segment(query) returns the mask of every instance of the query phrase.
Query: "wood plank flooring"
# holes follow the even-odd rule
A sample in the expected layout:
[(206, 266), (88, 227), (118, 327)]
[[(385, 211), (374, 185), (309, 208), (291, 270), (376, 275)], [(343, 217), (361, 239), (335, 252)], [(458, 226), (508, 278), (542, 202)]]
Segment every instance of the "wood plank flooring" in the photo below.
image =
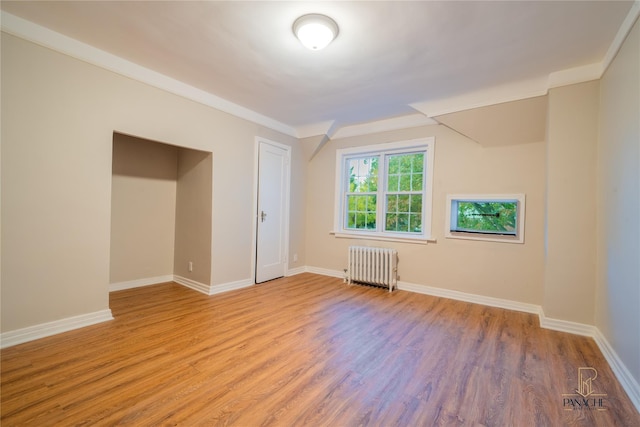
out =
[[(300, 426), (640, 426), (640, 418), (592, 339), (541, 329), (534, 315), (399, 291), (389, 293), (382, 289), (344, 285), (341, 280), (310, 274), (303, 274), (209, 297), (172, 283), (111, 293), (111, 307), (115, 320), (5, 349), (1, 351), (1, 426), (60, 426), (93, 425), (157, 426), (171, 425)], [(594, 367), (598, 374), (592, 385), (588, 408), (573, 408), (566, 399), (578, 399), (578, 367)]]

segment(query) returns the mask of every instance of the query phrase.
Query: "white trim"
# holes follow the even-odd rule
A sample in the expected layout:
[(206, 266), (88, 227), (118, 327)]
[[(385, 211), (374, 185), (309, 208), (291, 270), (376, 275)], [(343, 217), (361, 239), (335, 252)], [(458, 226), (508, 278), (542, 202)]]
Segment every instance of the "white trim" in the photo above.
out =
[(293, 137), (297, 137), (297, 132), (293, 127), (217, 96), (117, 56), (8, 13), (1, 10), (0, 16), (2, 31), (24, 39), (102, 68), (160, 89), (266, 127)]
[(386, 119), (379, 120), (353, 125), (341, 127), (330, 138), (335, 139), (372, 134), (401, 129), (405, 129), (430, 125), (437, 125), (437, 122), (421, 113), (417, 113)]
[(637, 411), (640, 412), (640, 385), (636, 379), (635, 379), (621, 360), (613, 348), (604, 336), (596, 327), (593, 337), (615, 375), (620, 382), (623, 388), (632, 402), (635, 406)]
[(640, 15), (640, 0), (635, 0), (601, 62), (550, 73), (546, 78), (539, 78), (486, 88), (457, 96), (430, 101), (423, 101), (408, 105), (425, 116), (409, 115), (338, 128), (336, 121), (330, 121), (301, 126), (295, 128), (242, 106), (109, 53), (6, 12), (0, 11), (1, 30), (8, 33), (102, 68), (133, 79), (258, 124), (293, 137), (301, 138), (323, 134), (337, 138), (355, 136), (432, 124), (436, 124), (430, 117), (476, 108), (545, 95), (550, 88), (600, 79), (613, 60)]
[(174, 275), (164, 275), (155, 277), (145, 278), (128, 281), (120, 282), (113, 283), (109, 285), (109, 292), (119, 291), (122, 290), (153, 285), (161, 283), (174, 281)]
[(55, 321), (44, 323), (0, 334), (0, 348), (4, 348), (46, 337), (73, 330), (111, 320), (114, 320), (110, 309), (107, 309), (99, 311), (66, 318)]
[[(398, 281), (398, 289), (406, 291), (500, 308), (538, 315), (541, 328), (590, 337), (595, 341), (618, 380), (636, 408), (640, 413), (640, 385), (626, 367), (612, 347), (597, 327), (589, 325), (546, 317), (541, 306), (534, 304), (525, 303), (503, 299), (472, 294), (457, 291)], [(312, 273), (339, 278), (343, 278), (343, 273), (339, 271), (307, 266), (306, 271)]]
[[(336, 150), (336, 159), (334, 191), (334, 216), (333, 233), (338, 237), (354, 236), (353, 238), (378, 240), (383, 239), (400, 239), (404, 241), (414, 240), (418, 243), (432, 240), (433, 194), (435, 146), (435, 137), (431, 136), (422, 138), (362, 146), (344, 148)], [(345, 163), (347, 157), (371, 154), (383, 156), (394, 153), (413, 150), (425, 150), (425, 169), (424, 176), (425, 182), (423, 208), (423, 231), (419, 234), (408, 234), (384, 232), (381, 226), (375, 231), (351, 231), (343, 227), (345, 180), (344, 181)], [(386, 162), (382, 162), (378, 169), (386, 172)], [(384, 182), (379, 182), (379, 192), (384, 193)], [(381, 214), (383, 210), (383, 204), (379, 204), (377, 214)]]
[(337, 124), (335, 120), (334, 120), (300, 126), (296, 128), (298, 138), (304, 138), (316, 136), (321, 135), (330, 135), (334, 128)]
[[(524, 243), (525, 229), (525, 225), (526, 197), (524, 193), (518, 194), (447, 194), (446, 199), (445, 231), (445, 238), (498, 242), (505, 243), (516, 243), (520, 244)], [(462, 201), (476, 201), (480, 202), (489, 201), (498, 202), (503, 201), (507, 202), (512, 201), (517, 201), (518, 207), (517, 230), (515, 236), (504, 236), (494, 235), (490, 233), (468, 233), (457, 231), (451, 231), (451, 223), (456, 217), (456, 212), (452, 212), (452, 205), (455, 200)]]
[(285, 277), (288, 277), (300, 274), (307, 272), (306, 267), (302, 266), (301, 267), (297, 267), (292, 269), (288, 269), (285, 275)]
[(537, 78), (483, 89), (457, 96), (430, 101), (425, 101), (409, 104), (414, 109), (424, 114), (422, 118), (417, 115), (410, 115), (347, 126), (338, 129), (336, 121), (330, 121), (302, 126), (296, 128), (207, 92), (79, 41), (0, 10), (0, 19), (2, 31), (35, 43), (119, 74), (258, 124), (293, 137), (301, 138), (323, 134), (340, 138), (414, 127), (436, 123), (428, 118), (444, 114), (545, 95), (550, 88), (588, 81), (601, 78), (621, 47), (640, 14), (640, 0), (635, 0), (601, 62), (550, 73), (546, 78)]
[(343, 271), (334, 270), (317, 267), (309, 266), (306, 267), (306, 272), (332, 277), (343, 279), (345, 278), (346, 273)]
[(210, 295), (210, 290), (211, 286), (177, 275), (173, 275), (173, 281), (181, 285), (197, 291), (202, 293), (206, 295)]
[[(154, 278), (136, 280), (128, 282), (121, 282), (121, 284), (126, 285), (131, 284), (136, 286), (123, 287), (122, 289), (126, 289), (163, 283), (168, 282), (174, 282), (178, 284), (207, 295), (212, 295), (232, 290), (239, 289), (253, 285), (255, 283), (251, 278), (215, 285), (209, 285), (187, 278), (177, 275), (171, 275), (167, 276), (161, 276)], [(158, 281), (152, 282), (155, 278)]]
[(548, 77), (495, 86), (490, 88), (485, 88), (457, 96), (430, 101), (416, 102), (409, 106), (429, 117), (435, 117), (446, 114), (456, 112), (514, 101), (540, 96), (546, 95), (548, 91)]
[(360, 233), (356, 232), (351, 233), (346, 231), (340, 232), (331, 231), (329, 234), (333, 235), (337, 238), (343, 238), (363, 240), (371, 240), (380, 241), (395, 242), (424, 245), (437, 242), (437, 238), (425, 238), (421, 236), (420, 238), (403, 237), (395, 235), (395, 237), (380, 236), (379, 234), (369, 234), (365, 232)]
[(412, 292), (422, 294), (445, 298), (488, 306), (523, 312), (535, 314), (539, 314), (540, 310), (540, 306), (533, 304), (520, 302), (504, 299), (473, 294), (452, 290), (410, 283), (408, 282), (398, 281), (398, 289)]
[(216, 285), (211, 285), (209, 290), (208, 295), (212, 295), (249, 287), (255, 284), (254, 280), (250, 278), (227, 283)]
[(584, 336), (593, 337), (597, 328), (594, 326), (560, 319), (550, 318), (545, 315), (544, 310), (540, 306), (539, 317), (540, 325), (542, 328)]
[[(498, 298), (484, 296), (446, 289), (398, 281), (398, 289), (405, 291), (489, 306), (539, 315), (540, 328), (590, 337), (595, 341), (618, 380), (636, 408), (640, 413), (640, 386), (637, 381), (622, 362), (616, 352), (596, 326), (546, 317), (541, 306), (537, 305)], [(344, 276), (341, 272), (317, 267), (306, 266), (306, 271), (312, 273), (339, 278)]]
[(640, 0), (635, 0), (628, 13), (625, 19), (619, 28), (614, 39), (608, 49), (601, 63), (601, 69), (600, 78), (604, 74), (612, 62), (625, 41), (629, 33), (632, 29), (636, 21), (640, 16)]
[(594, 63), (587, 65), (550, 73), (549, 76), (548, 88), (550, 89), (599, 79), (602, 75), (602, 63)]

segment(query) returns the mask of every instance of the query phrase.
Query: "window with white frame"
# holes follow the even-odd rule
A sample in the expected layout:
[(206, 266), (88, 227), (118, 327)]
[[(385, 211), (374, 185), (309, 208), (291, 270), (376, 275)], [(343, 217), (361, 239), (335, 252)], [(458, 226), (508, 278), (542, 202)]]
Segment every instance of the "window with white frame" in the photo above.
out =
[(432, 185), (433, 173), (434, 137), (420, 139), (337, 150), (336, 179), (336, 206), (334, 230), (338, 237), (352, 237), (393, 240), (427, 241), (431, 236)]
[(447, 208), (445, 237), (475, 240), (481, 240), (518, 243), (524, 243), (525, 194), (503, 194), (499, 195), (447, 195)]

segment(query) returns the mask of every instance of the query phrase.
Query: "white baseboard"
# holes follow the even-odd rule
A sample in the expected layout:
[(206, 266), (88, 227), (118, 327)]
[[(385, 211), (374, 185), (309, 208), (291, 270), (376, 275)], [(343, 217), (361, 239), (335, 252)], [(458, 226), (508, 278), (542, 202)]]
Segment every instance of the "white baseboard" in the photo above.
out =
[(285, 272), (285, 277), (288, 277), (307, 272), (307, 271), (306, 267), (302, 266), (303, 267), (299, 267), (292, 269), (287, 270), (286, 274)]
[(613, 348), (598, 328), (594, 327), (595, 331), (593, 338), (600, 349), (615, 375), (620, 382), (630, 399), (635, 406), (637, 411), (640, 412), (640, 385), (620, 359)]
[[(618, 380), (639, 412), (640, 412), (640, 386), (621, 360), (613, 348), (596, 326), (546, 317), (541, 306), (537, 305), (473, 294), (399, 281), (397, 289), (484, 305), (529, 313), (537, 314), (542, 328), (591, 337), (597, 344)], [(333, 277), (343, 278), (343, 272), (315, 267), (306, 267), (307, 272)]]
[(158, 284), (161, 283), (174, 281), (174, 275), (163, 275), (165, 276), (160, 276), (121, 282), (113, 283), (109, 285), (109, 292), (111, 292), (140, 287)]
[(307, 266), (305, 269), (306, 272), (333, 277), (344, 279), (345, 275), (344, 271), (333, 270), (316, 267)]
[(181, 285), (192, 289), (205, 294), (206, 295), (210, 295), (210, 286), (181, 276), (174, 275), (172, 280), (177, 283)]
[(62, 319), (12, 331), (7, 332), (0, 334), (0, 348), (4, 348), (57, 334), (92, 325), (114, 319), (110, 309), (99, 311)]
[(542, 308), (540, 306), (538, 315), (539, 315), (540, 326), (543, 328), (562, 332), (566, 332), (578, 335), (586, 336), (595, 338), (595, 334), (598, 329), (594, 326), (570, 321), (557, 319), (546, 317)]
[[(423, 294), (523, 312), (537, 314), (542, 328), (586, 336), (593, 338), (636, 408), (640, 413), (640, 386), (621, 360), (613, 348), (596, 326), (545, 317), (542, 307), (537, 305), (490, 297), (399, 281), (397, 289)], [(41, 338), (114, 319), (109, 309), (63, 319), (0, 334), (0, 348), (4, 348)], [(211, 286), (176, 275), (137, 280), (112, 284), (109, 291), (126, 289), (171, 281), (175, 282), (207, 295), (212, 295), (254, 285), (252, 278)], [(307, 266), (289, 270), (287, 276), (308, 272), (343, 279), (345, 274), (341, 271)]]
[(423, 294), (462, 301), (517, 311), (538, 314), (541, 306), (509, 300), (466, 293), (458, 291), (445, 289), (399, 281), (398, 284), (398, 289)]
[[(160, 276), (151, 278), (141, 279), (111, 284), (109, 287), (110, 292), (114, 291), (134, 288), (168, 282), (172, 281), (184, 286), (202, 293), (206, 295), (212, 295), (253, 285), (254, 283), (252, 279), (247, 279), (216, 285), (209, 285), (178, 275), (169, 275), (165, 276)], [(305, 272), (303, 266), (300, 272)]]
[(229, 291), (243, 288), (248, 287), (254, 285), (253, 279), (249, 278), (250, 279), (245, 279), (233, 282), (229, 282), (224, 284), (215, 285), (211, 285), (209, 291), (208, 295), (212, 295)]

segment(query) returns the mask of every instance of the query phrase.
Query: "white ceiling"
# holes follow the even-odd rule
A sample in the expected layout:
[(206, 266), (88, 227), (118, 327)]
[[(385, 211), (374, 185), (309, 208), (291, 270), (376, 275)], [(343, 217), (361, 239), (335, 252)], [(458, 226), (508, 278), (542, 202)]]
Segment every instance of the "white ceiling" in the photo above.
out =
[[(497, 87), (524, 87), (532, 82), (548, 83), (550, 75), (569, 69), (602, 63), (620, 28), (633, 6), (633, 1), (461, 1), (245, 2), (116, 1), (24, 2), (1, 1), (2, 10), (153, 70), (297, 129), (299, 135), (325, 133), (329, 130), (365, 122), (415, 114), (439, 103), (448, 107), (439, 113), (465, 109), (454, 102), (465, 95)], [(294, 19), (306, 13), (322, 13), (331, 16), (341, 28), (338, 38), (323, 51), (308, 51), (295, 38), (291, 29)]]

